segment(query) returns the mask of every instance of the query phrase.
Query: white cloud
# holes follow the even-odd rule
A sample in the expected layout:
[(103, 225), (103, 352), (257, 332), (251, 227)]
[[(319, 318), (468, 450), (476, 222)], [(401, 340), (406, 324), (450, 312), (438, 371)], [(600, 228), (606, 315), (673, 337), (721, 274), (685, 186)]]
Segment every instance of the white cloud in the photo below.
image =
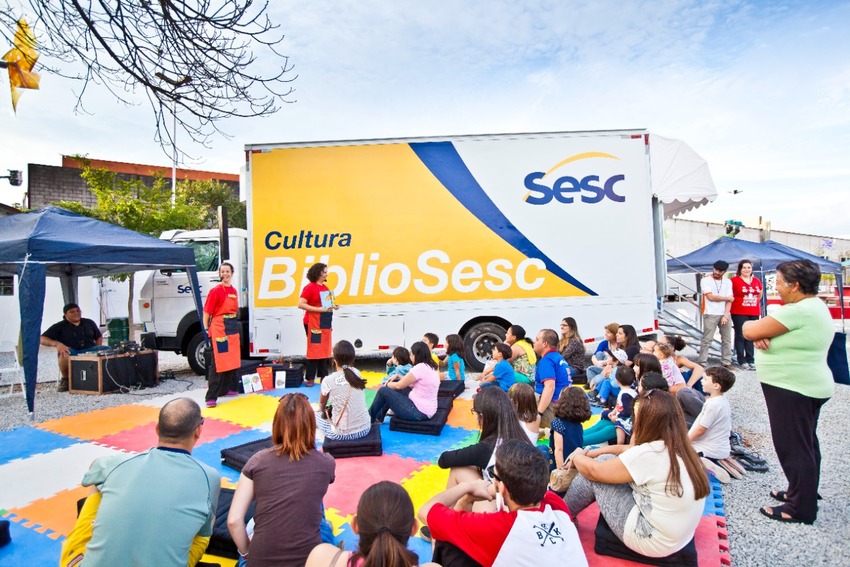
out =
[[(457, 134), (646, 127), (659, 134), (683, 139), (708, 160), (721, 195), (717, 202), (692, 214), (717, 220), (763, 214), (777, 227), (806, 232), (827, 231), (847, 233), (850, 228), (840, 217), (825, 223), (829, 210), (846, 210), (850, 145), (850, 67), (845, 56), (850, 50), (850, 5), (835, 2), (799, 3), (729, 1), (563, 2), (387, 2), (368, 1), (314, 2), (302, 1), (273, 3), (273, 14), (287, 37), (278, 49), (296, 66), (295, 102), (271, 118), (226, 123), (233, 140), (217, 139), (210, 151), (189, 147), (189, 153), (203, 158), (197, 167), (235, 171), (242, 163), (245, 143)], [(41, 92), (24, 94), (17, 119), (0, 112), (0, 166), (24, 169), (27, 162), (57, 163), (59, 153), (82, 153), (113, 160), (169, 164), (169, 158), (154, 144), (152, 117), (145, 101), (138, 108), (119, 108), (102, 92), (88, 106), (94, 116), (72, 116), (74, 99), (66, 82), (43, 76)], [(801, 208), (801, 190), (812, 203)], [(738, 196), (727, 195), (730, 189), (745, 190)], [(262, 61), (264, 69), (280, 62)]]

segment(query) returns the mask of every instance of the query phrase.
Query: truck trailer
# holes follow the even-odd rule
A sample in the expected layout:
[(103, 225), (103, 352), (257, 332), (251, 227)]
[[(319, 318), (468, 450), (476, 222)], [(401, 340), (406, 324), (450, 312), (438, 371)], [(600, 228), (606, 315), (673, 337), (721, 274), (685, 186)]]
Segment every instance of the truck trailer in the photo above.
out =
[[(665, 264), (662, 222), (670, 195), (654, 191), (650, 151), (653, 138), (646, 130), (549, 133), (247, 145), (244, 184), (249, 229), (230, 231), (229, 261), (235, 265), (234, 285), (239, 289), (246, 356), (302, 357), (307, 349), (302, 314), (297, 306), (308, 268), (318, 261), (328, 265), (328, 282), (341, 308), (333, 315), (333, 340), (349, 339), (361, 355), (390, 354), (395, 345), (409, 346), (428, 332), (462, 335), (469, 367), (480, 371), (511, 324), (522, 325), (532, 338), (541, 328), (557, 329), (562, 318), (572, 315), (589, 343), (600, 336), (607, 322), (630, 323), (642, 334), (655, 332), (658, 298), (664, 294)], [(155, 271), (142, 288), (141, 313), (147, 331), (155, 333), (157, 347), (186, 353), (194, 370), (203, 371), (203, 344), (185, 273)], [(217, 230), (172, 233), (169, 239), (195, 247), (202, 294), (216, 283), (220, 258)], [(690, 195), (689, 207), (707, 200)]]

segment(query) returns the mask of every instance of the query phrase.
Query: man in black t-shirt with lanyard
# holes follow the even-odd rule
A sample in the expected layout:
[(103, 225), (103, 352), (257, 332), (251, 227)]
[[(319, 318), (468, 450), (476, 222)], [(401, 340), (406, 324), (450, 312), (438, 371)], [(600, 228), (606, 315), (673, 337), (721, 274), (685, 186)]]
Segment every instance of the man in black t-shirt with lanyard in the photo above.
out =
[(81, 311), (78, 305), (74, 303), (69, 303), (63, 307), (64, 319), (53, 325), (43, 333), (40, 339), (41, 345), (57, 348), (60, 377), (57, 391), (62, 392), (68, 391), (68, 381), (70, 373), (70, 356), (80, 351), (102, 344), (103, 338), (98, 326), (94, 321), (81, 317)]

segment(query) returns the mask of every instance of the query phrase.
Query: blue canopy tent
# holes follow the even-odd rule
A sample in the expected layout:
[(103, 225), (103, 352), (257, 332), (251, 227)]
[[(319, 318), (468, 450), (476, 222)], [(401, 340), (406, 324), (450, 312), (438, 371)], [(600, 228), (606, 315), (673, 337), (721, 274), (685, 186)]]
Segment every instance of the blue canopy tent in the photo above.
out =
[[(764, 274), (775, 271), (777, 265), (785, 261), (807, 259), (816, 263), (822, 272), (836, 275), (842, 309), (842, 320), (844, 319), (843, 300), (843, 273), (841, 264), (827, 260), (783, 244), (773, 241), (759, 243), (722, 236), (705, 246), (687, 254), (667, 261), (667, 273), (692, 273), (696, 272), (707, 273), (712, 271), (714, 262), (721, 260), (727, 261), (732, 269), (743, 259), (751, 260), (755, 272), (759, 272), (761, 281), (764, 282)], [(766, 314), (766, 297), (762, 297), (762, 312)]]
[(48, 207), (33, 212), (10, 216), (0, 219), (0, 274), (19, 276), (19, 301), (21, 317), (21, 334), (27, 405), (31, 418), (34, 414), (34, 402), (37, 377), (38, 355), (44, 304), (46, 276), (60, 277), (65, 302), (76, 301), (78, 276), (97, 276), (155, 269), (186, 269), (190, 277), (199, 319), (202, 315), (194, 253), (191, 249), (54, 207)]

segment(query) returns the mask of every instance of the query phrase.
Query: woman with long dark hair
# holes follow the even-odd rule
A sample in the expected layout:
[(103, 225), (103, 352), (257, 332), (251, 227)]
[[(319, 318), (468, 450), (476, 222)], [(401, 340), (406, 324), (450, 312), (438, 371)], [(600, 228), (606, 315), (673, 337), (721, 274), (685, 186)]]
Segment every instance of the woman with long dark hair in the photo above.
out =
[(615, 535), (630, 549), (647, 557), (665, 557), (680, 550), (692, 539), (702, 516), (705, 497), (710, 493), (708, 479), (697, 454), (690, 444), (681, 409), (675, 399), (667, 392), (659, 390), (646, 390), (640, 394), (634, 416), (631, 445), (615, 445), (593, 450), (577, 449), (570, 457), (570, 463), (580, 473), (571, 484), (564, 500), (575, 517), (595, 500), (598, 504), (600, 512)]
[(730, 311), (734, 332), (734, 346), (738, 366), (750, 370), (754, 369), (754, 349), (753, 342), (745, 338), (743, 332), (743, 326), (745, 322), (757, 320), (761, 314), (760, 300), (763, 293), (763, 287), (761, 281), (753, 275), (753, 266), (750, 260), (744, 259), (739, 262), (735, 276), (730, 279), (732, 284), (733, 300)]
[(413, 366), (407, 374), (392, 379), (379, 389), (369, 409), (370, 418), (372, 423), (382, 423), (388, 411), (392, 410), (396, 416), (404, 420), (423, 421), (432, 418), (437, 410), (437, 400), (440, 380), (436, 364), (427, 345), (420, 340), (411, 345), (410, 354)]
[(634, 356), (640, 352), (640, 345), (636, 330), (632, 325), (626, 324), (620, 326), (616, 334), (617, 347), (624, 350), (628, 356), (628, 360), (625, 364), (632, 367)]
[(784, 305), (762, 319), (743, 324), (744, 337), (755, 342), (757, 373), (765, 398), (774, 446), (788, 484), (786, 489), (772, 491), (769, 496), (784, 504), (760, 509), (762, 514), (776, 521), (811, 524), (816, 519), (821, 456), (817, 434), (817, 427), (821, 408), (834, 393), (834, 381), (826, 360), (834, 334), (834, 325), (826, 305), (817, 295), (821, 277), (819, 266), (808, 260), (794, 260), (777, 265), (776, 288)]
[(328, 373), (328, 360), (331, 356), (332, 338), (332, 325), (333, 311), (339, 307), (334, 298), (332, 293), (325, 284), (328, 274), (328, 266), (323, 263), (316, 263), (309, 268), (306, 275), (309, 282), (303, 289), (299, 299), (298, 308), (305, 311), (303, 322), (307, 340), (305, 378), (305, 385), (309, 387), (314, 386), (316, 378), (323, 379)]
[(530, 442), (528, 436), (520, 425), (518, 416), (508, 395), (499, 388), (484, 388), (474, 396), (472, 411), (477, 418), (480, 434), (478, 443), (456, 450), (449, 450), (442, 453), (438, 460), (438, 466), (451, 469), (447, 486), (453, 486), (467, 480), (480, 480), (491, 462), (496, 446), (505, 440), (514, 439)]
[(560, 353), (574, 371), (574, 374), (583, 374), (587, 365), (586, 362), (586, 349), (579, 333), (576, 320), (572, 317), (565, 317), (560, 324), (561, 336), (558, 347)]
[(322, 381), (319, 403), (320, 411), (316, 414), (317, 428), (323, 432), (326, 439), (341, 440), (359, 439), (366, 436), (371, 431), (371, 423), (365, 400), (365, 388), (367, 383), (354, 366), (355, 358), (355, 349), (352, 343), (344, 340), (338, 342), (333, 348), (333, 361), (336, 371)]
[[(251, 567), (277, 566), (290, 567), (302, 567), (312, 549), (321, 542), (320, 525), (323, 519), (322, 501), (335, 476), (335, 462), (333, 457), (315, 449), (316, 422), (314, 412), (306, 396), (298, 392), (281, 397), (272, 425), (272, 447), (259, 452), (249, 459), (242, 470), (227, 519), (227, 525), (240, 556), (247, 559)], [(252, 500), (256, 504), (254, 517), (255, 531), (250, 541), (246, 529), (245, 517)]]
[[(414, 515), (413, 504), (409, 495), (400, 485), (387, 481), (381, 481), (371, 486), (364, 491), (359, 500), (356, 514), (351, 522), (352, 529), (359, 537), (358, 545), (355, 551), (346, 552), (333, 545), (325, 543), (318, 546), (313, 550), (307, 560), (305, 567), (415, 567), (419, 565), (417, 554), (407, 548), (408, 539), (417, 532), (418, 524)], [(427, 563), (422, 566), (440, 567), (434, 563)]]

